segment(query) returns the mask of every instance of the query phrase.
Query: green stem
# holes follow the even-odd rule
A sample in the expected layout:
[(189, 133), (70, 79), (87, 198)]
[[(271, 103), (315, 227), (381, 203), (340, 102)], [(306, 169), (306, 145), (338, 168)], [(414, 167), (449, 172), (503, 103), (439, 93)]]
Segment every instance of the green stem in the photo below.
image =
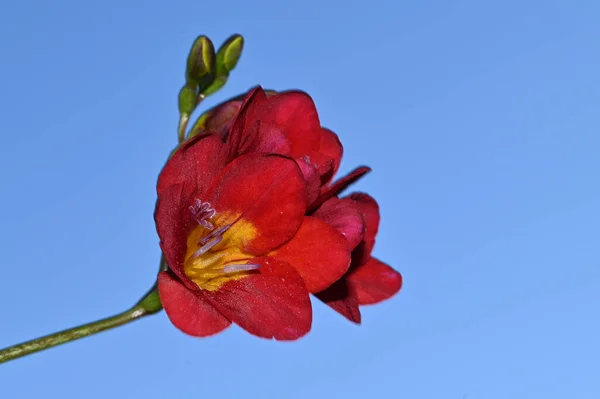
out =
[(180, 144), (184, 142), (188, 123), (189, 121), (190, 115), (188, 114), (181, 114), (180, 117), (178, 128), (178, 141)]
[[(178, 143), (181, 144), (188, 138), (186, 134), (187, 129), (191, 114), (180, 113), (180, 118), (178, 126)], [(194, 111), (198, 106), (203, 100), (206, 96), (201, 93), (197, 97), (195, 106), (194, 107)]]
[(0, 363), (2, 363), (53, 347), (82, 338), (126, 324), (143, 317), (159, 312), (162, 308), (158, 294), (156, 284), (137, 304), (130, 309), (117, 315), (69, 329), (32, 340), (0, 350)]

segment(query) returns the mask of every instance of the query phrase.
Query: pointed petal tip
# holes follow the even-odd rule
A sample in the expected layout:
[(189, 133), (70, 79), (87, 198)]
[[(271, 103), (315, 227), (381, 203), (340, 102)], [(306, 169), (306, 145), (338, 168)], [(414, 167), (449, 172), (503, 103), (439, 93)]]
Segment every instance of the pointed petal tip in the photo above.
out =
[(343, 191), (356, 182), (365, 175), (371, 171), (371, 168), (366, 166), (360, 166), (355, 169), (345, 176), (332, 183), (328, 188), (324, 189), (317, 200), (311, 206), (311, 210), (313, 211), (326, 201), (332, 197), (340, 195)]
[(356, 294), (352, 286), (343, 278), (335, 283), (325, 290), (314, 295), (324, 303), (351, 322), (358, 325), (361, 325), (361, 314)]

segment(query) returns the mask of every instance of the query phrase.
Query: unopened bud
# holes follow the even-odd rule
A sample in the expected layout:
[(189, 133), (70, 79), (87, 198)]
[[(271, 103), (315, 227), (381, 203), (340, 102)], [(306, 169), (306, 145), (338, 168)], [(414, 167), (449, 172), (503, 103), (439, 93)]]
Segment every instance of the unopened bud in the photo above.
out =
[(196, 39), (191, 49), (187, 60), (186, 77), (187, 83), (192, 83), (198, 86), (200, 92), (201, 92), (212, 84), (215, 76), (216, 62), (216, 58), (213, 43), (208, 37), (202, 35)]
[(228, 80), (229, 74), (236, 66), (241, 56), (243, 48), (244, 40), (242, 36), (236, 33), (228, 38), (219, 49), (216, 55), (216, 69), (214, 81), (212, 83), (209, 87), (202, 91), (203, 94), (207, 96), (213, 94), (224, 86)]

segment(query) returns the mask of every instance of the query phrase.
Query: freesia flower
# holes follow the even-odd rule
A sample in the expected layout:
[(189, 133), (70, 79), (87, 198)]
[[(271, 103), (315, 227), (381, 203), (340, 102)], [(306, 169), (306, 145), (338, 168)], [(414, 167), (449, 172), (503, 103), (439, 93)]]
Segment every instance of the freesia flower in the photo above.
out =
[[(332, 180), (341, 160), (343, 149), (336, 134), (321, 126), (314, 102), (308, 94), (298, 91), (266, 94), (259, 86), (242, 98), (232, 100), (218, 106), (204, 115), (196, 127), (194, 140), (198, 137), (205, 137), (204, 149), (197, 148), (181, 152), (184, 156), (171, 161), (163, 171), (163, 175), (169, 176), (182, 168), (189, 168), (190, 173), (211, 174), (237, 157), (249, 154), (279, 154), (294, 158), (302, 173), (307, 190), (307, 203), (305, 214), (309, 220), (319, 219), (335, 229), (345, 237), (348, 252), (352, 251), (352, 263), (349, 271), (333, 285), (331, 279), (327, 281), (328, 286), (321, 289), (310, 281), (311, 273), (303, 272), (302, 277), (309, 276), (306, 282), (310, 293), (318, 293), (317, 297), (354, 322), (360, 322), (359, 305), (381, 302), (399, 291), (402, 281), (400, 274), (371, 255), (379, 223), (379, 210), (376, 201), (365, 194), (358, 194), (342, 199), (336, 198), (342, 191), (371, 170), (363, 165), (333, 183)], [(316, 256), (311, 262), (306, 262), (309, 254), (305, 254), (304, 264), (322, 265), (324, 269), (333, 267), (339, 278), (340, 267), (320, 262), (324, 252), (313, 251)], [(297, 252), (306, 252), (305, 241), (297, 240), (295, 244), (286, 246)], [(294, 259), (288, 259), (288, 249), (274, 252), (293, 265)], [(172, 176), (166, 179), (159, 180), (159, 189), (166, 180), (170, 184), (179, 177)], [(187, 159), (186, 166), (178, 165), (178, 159)], [(316, 242), (321, 238), (314, 236)]]
[(159, 295), (166, 313), (176, 327), (191, 336), (207, 336), (220, 332), (233, 322), (256, 336), (281, 340), (297, 339), (310, 331), (312, 315), (309, 293), (323, 291), (346, 273), (350, 263), (350, 251), (343, 235), (321, 219), (305, 215), (307, 204), (307, 188), (301, 169), (293, 159), (281, 155), (253, 152), (232, 157), (231, 146), (218, 135), (200, 135), (190, 140), (177, 150), (164, 167), (157, 185), (158, 197), (155, 219), (161, 247), (170, 269), (160, 273), (158, 280)]
[(361, 323), (361, 314), (358, 306), (375, 304), (394, 296), (402, 287), (402, 277), (400, 273), (371, 255), (375, 242), (380, 220), (379, 207), (375, 199), (365, 193), (355, 193), (347, 197), (341, 199), (334, 197), (325, 202), (313, 215), (323, 220), (343, 233), (347, 239), (352, 251), (352, 263), (346, 275), (327, 289), (316, 294), (318, 298), (351, 321)]

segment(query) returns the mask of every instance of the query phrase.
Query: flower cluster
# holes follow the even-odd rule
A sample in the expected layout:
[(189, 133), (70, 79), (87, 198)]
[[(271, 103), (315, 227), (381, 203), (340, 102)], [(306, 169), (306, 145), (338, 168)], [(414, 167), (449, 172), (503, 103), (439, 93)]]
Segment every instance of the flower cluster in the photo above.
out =
[(381, 302), (398, 292), (402, 284), (401, 274), (371, 255), (379, 224), (379, 209), (376, 201), (365, 193), (356, 193), (339, 198), (341, 192), (370, 170), (366, 167), (358, 168), (345, 177), (334, 180), (344, 150), (336, 134), (321, 126), (315, 105), (308, 94), (298, 91), (266, 93), (259, 86), (242, 98), (229, 101), (211, 110), (194, 127), (189, 138), (171, 157), (160, 174), (157, 186), (158, 197), (155, 219), (161, 247), (170, 268), (158, 276), (159, 295), (166, 313), (174, 325), (187, 334), (200, 337), (216, 334), (234, 323), (256, 336), (281, 340), (296, 340), (310, 331), (312, 320), (310, 293), (353, 322), (360, 323), (359, 306)]

